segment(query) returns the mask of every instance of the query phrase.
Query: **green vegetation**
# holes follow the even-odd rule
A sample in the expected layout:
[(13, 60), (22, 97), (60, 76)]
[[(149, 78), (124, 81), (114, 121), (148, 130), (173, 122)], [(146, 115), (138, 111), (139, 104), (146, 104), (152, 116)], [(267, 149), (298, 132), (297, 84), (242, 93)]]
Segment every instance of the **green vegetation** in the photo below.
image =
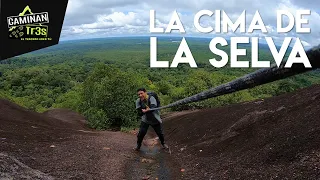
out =
[[(137, 126), (137, 116), (135, 111), (136, 89), (145, 86), (148, 90), (157, 92), (163, 105), (168, 104), (194, 94), (230, 81), (256, 70), (255, 68), (244, 69), (225, 67), (220, 69), (212, 67), (208, 60), (215, 57), (209, 50), (210, 39), (187, 38), (188, 43), (199, 68), (193, 69), (186, 65), (180, 65), (176, 68), (149, 68), (150, 46), (148, 37), (133, 37), (129, 38), (112, 38), (62, 42), (58, 45), (21, 56), (13, 58), (0, 62), (0, 97), (9, 99), (29, 109), (40, 112), (53, 108), (69, 108), (84, 115), (92, 128), (103, 129), (118, 127), (125, 131)], [(163, 110), (162, 113), (186, 109), (215, 107), (229, 104), (274, 96), (301, 88), (307, 87), (313, 84), (320, 83), (320, 72), (314, 71), (286, 79), (227, 95), (181, 106)], [(158, 60), (167, 60), (171, 62), (177, 50), (181, 38), (158, 38)], [(266, 47), (260, 45), (259, 54), (259, 60), (272, 60), (272, 56)], [(241, 60), (251, 59), (250, 54), (246, 57), (240, 57)], [(225, 52), (229, 51), (228, 47), (224, 47)]]

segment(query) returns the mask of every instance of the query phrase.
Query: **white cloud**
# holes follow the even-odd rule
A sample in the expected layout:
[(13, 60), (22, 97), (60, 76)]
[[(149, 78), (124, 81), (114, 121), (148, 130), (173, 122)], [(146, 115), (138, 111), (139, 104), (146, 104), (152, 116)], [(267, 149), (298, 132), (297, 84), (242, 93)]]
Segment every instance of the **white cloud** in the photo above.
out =
[(140, 20), (134, 12), (130, 12), (127, 14), (122, 13), (124, 12), (113, 12), (112, 14), (106, 15), (99, 15), (96, 22), (88, 24), (83, 24), (79, 26), (85, 29), (100, 29), (116, 27), (122, 27), (127, 25), (134, 26), (142, 26), (142, 25), (146, 26), (147, 24), (147, 22), (143, 20)]
[[(224, 37), (233, 36), (257, 36), (263, 39), (266, 36), (275, 38), (280, 45), (285, 37), (299, 37), (303, 42), (303, 46), (314, 46), (320, 44), (320, 16), (317, 11), (320, 5), (313, 0), (307, 0), (303, 1), (297, 0), (270, 0), (266, 1), (254, 0), (196, 0), (175, 1), (169, 0), (157, 1), (135, 0), (111, 0), (107, 1), (101, 0), (70, 0), (68, 6), (61, 38), (66, 39), (109, 36), (124, 35), (152, 35), (149, 31), (149, 11), (152, 9), (156, 10), (156, 21), (157, 27), (161, 27), (166, 28), (170, 20), (173, 10), (177, 11), (186, 31), (186, 36), (203, 36), (212, 37), (215, 35)], [(212, 11), (220, 9), (225, 11), (234, 22), (243, 11), (246, 10), (247, 19), (246, 24), (246, 30), (250, 23), (255, 12), (258, 10), (268, 30), (268, 34), (263, 34), (257, 31), (252, 34), (241, 34), (237, 33), (219, 34), (220, 33), (201, 34), (196, 30), (193, 24), (193, 19), (195, 14), (201, 9), (207, 9)], [(301, 34), (295, 33), (295, 29), (287, 33), (277, 33), (276, 24), (276, 10), (288, 10), (294, 14), (297, 10), (308, 9), (309, 7), (311, 11), (311, 15), (307, 16), (311, 30), (311, 34)], [(215, 23), (214, 14), (212, 18), (206, 17), (201, 20), (201, 24), (214, 27)]]
[(310, 44), (309, 43), (305, 41), (301, 41), (302, 45), (306, 47), (310, 47), (312, 45)]

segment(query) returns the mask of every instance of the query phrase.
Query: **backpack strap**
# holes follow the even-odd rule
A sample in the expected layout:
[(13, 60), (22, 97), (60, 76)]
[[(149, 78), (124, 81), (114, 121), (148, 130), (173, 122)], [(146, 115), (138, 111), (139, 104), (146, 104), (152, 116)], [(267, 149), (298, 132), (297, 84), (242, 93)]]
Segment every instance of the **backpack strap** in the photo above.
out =
[(148, 93), (148, 105), (150, 108), (151, 102), (150, 101), (151, 95), (152, 94)]
[[(148, 93), (148, 101), (147, 101), (149, 108), (150, 106), (150, 97), (153, 96)], [(141, 99), (139, 100), (140, 106), (142, 106), (142, 103)]]

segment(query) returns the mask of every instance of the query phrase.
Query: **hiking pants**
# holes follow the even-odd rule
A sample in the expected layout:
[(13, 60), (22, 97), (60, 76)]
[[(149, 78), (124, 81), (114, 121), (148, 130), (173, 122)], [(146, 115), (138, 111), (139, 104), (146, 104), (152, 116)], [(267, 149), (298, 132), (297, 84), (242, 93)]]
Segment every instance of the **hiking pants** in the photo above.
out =
[[(146, 122), (141, 122), (139, 132), (137, 136), (137, 142), (138, 146), (141, 146), (141, 142), (142, 144), (143, 139), (147, 132), (149, 127), (149, 124), (145, 123)], [(160, 123), (156, 123), (158, 124), (151, 125), (154, 130), (159, 138), (159, 141), (160, 139), (162, 146), (164, 143), (164, 137), (162, 129), (162, 124)]]

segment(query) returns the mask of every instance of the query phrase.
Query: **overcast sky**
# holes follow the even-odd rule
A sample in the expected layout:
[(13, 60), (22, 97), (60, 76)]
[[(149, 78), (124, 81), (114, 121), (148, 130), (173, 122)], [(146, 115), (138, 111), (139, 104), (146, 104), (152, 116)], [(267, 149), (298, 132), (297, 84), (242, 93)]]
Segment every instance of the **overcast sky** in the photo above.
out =
[[(273, 37), (278, 43), (282, 42), (284, 36), (294, 37), (299, 37), (303, 42), (304, 46), (312, 46), (320, 44), (320, 3), (316, 0), (182, 0), (178, 2), (174, 0), (151, 1), (141, 0), (69, 0), (61, 36), (61, 40), (78, 39), (117, 36), (148, 35), (158, 36), (155, 34), (151, 34), (149, 30), (149, 24), (150, 18), (149, 14), (151, 9), (156, 10), (157, 27), (166, 27), (170, 20), (172, 14), (175, 9), (178, 13), (187, 33), (182, 36), (203, 36), (208, 37), (221, 36), (227, 38), (231, 36), (258, 36), (262, 38), (265, 36)], [(212, 10), (224, 10), (234, 22), (245, 9), (246, 11), (247, 19), (247, 25), (249, 25), (256, 10), (260, 12), (262, 18), (265, 24), (268, 28), (268, 34), (264, 34), (257, 32), (250, 34), (236, 34), (232, 33), (224, 34), (216, 34), (212, 33), (208, 34), (199, 33), (194, 26), (193, 21), (194, 16), (198, 11), (203, 9)], [(288, 10), (294, 14), (298, 10), (304, 9), (311, 10), (311, 15), (305, 16), (309, 21), (309, 25), (303, 27), (311, 27), (311, 34), (297, 34), (294, 29), (290, 32), (286, 34), (280, 34), (276, 32), (276, 10)], [(214, 15), (212, 18), (206, 17), (202, 18), (201, 23), (205, 25), (211, 25), (214, 29)], [(176, 31), (173, 35), (177, 35), (180, 33)]]

